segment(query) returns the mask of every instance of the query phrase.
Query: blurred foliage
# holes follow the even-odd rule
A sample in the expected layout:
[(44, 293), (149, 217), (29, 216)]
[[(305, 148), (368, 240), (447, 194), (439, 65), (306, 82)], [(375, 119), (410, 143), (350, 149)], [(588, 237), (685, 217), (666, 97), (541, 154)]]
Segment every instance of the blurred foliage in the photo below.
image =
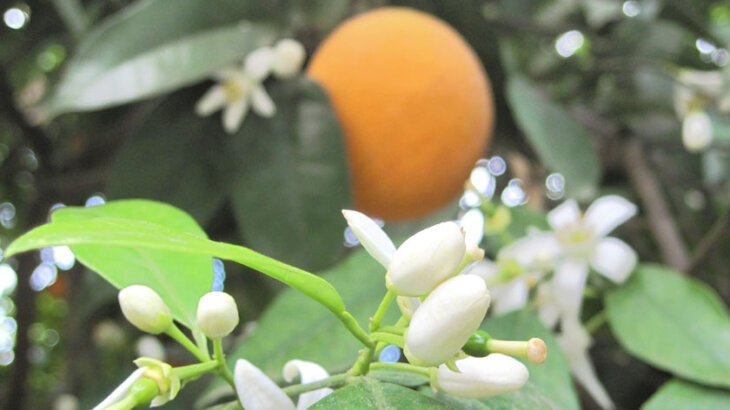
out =
[[(643, 260), (660, 262), (660, 239), (651, 235), (650, 201), (663, 200), (690, 255), (691, 272), (714, 288), (725, 302), (730, 301), (730, 278), (727, 274), (730, 222), (730, 120), (721, 100), (729, 95), (730, 6), (720, 1), (640, 0), (540, 0), (471, 1), (403, 0), (204, 1), (194, 0), (49, 0), (40, 2), (11, 2), (3, 6), (26, 14), (23, 26), (13, 30), (7, 19), (0, 32), (0, 203), (14, 203), (15, 215), (0, 230), (0, 246), (47, 218), (48, 207), (57, 202), (79, 205), (97, 191), (112, 199), (136, 197), (168, 201), (191, 214), (212, 239), (238, 242), (295, 265), (322, 271), (343, 260), (342, 234), (345, 224), (338, 212), (350, 202), (346, 158), (340, 130), (324, 92), (304, 78), (269, 85), (278, 110), (276, 121), (250, 116), (236, 135), (224, 135), (217, 116), (199, 119), (192, 108), (209, 84), (201, 84), (223, 65), (238, 60), (255, 47), (288, 35), (301, 40), (310, 54), (325, 35), (344, 17), (387, 3), (412, 7), (432, 13), (453, 25), (475, 49), (490, 76), (496, 104), (497, 127), (487, 156), (500, 155), (508, 161), (507, 179), (519, 177), (530, 200), (513, 214), (517, 226), (525, 223), (520, 214), (541, 216), (559, 198), (545, 198), (545, 176), (558, 171), (566, 177), (565, 193), (586, 200), (605, 192), (619, 192), (642, 204), (645, 212), (621, 230)], [(69, 284), (66, 292), (53, 292), (53, 287), (15, 303), (22, 308), (35, 307), (33, 322), (28, 324), (26, 408), (49, 408), (61, 392), (77, 395), (86, 409), (129, 371), (138, 334), (121, 323), (113, 289), (79, 267), (59, 274), (59, 281)], [(668, 408), (666, 402), (700, 394), (710, 406), (726, 407), (727, 392), (709, 390), (644, 367), (637, 359), (621, 354), (621, 365), (596, 360), (603, 379), (622, 407), (635, 408), (664, 384), (645, 408)], [(699, 104), (710, 114), (714, 141), (703, 152), (689, 153), (682, 144), (682, 119), (675, 104), (680, 69), (715, 71), (726, 80), (719, 89), (698, 92)], [(650, 363), (688, 378), (692, 373), (664, 363), (682, 364), (668, 353), (626, 339), (635, 329), (636, 318), (621, 305), (622, 293), (641, 293), (645, 281), (663, 281), (646, 272), (607, 298), (610, 322), (618, 341), (639, 357), (651, 351)], [(231, 268), (225, 289), (243, 301), (245, 321), (256, 321), (277, 286), (239, 267)], [(255, 344), (269, 328), (283, 326), (270, 317), (302, 314), (294, 296), (277, 298), (260, 322), (260, 331), (236, 348), (262, 360), (262, 368), (275, 374), (286, 357), (267, 353)], [(327, 273), (342, 284), (350, 308), (368, 293), (367, 262), (351, 267), (357, 255)], [(633, 179), (625, 148), (632, 141), (643, 146), (643, 161), (656, 178), (662, 198), (645, 199)], [(394, 401), (413, 396), (389, 384), (362, 384), (339, 392), (320, 406), (327, 408), (369, 389), (393, 390)], [(686, 322), (670, 322), (686, 312), (674, 298), (675, 317), (652, 315), (641, 324), (691, 330)], [(310, 338), (292, 349), (320, 349), (308, 358), (339, 365), (341, 357)], [(647, 372), (644, 390), (621, 395), (625, 373)], [(14, 367), (0, 367), (3, 399), (13, 396)], [(25, 282), (34, 267), (10, 260)], [(611, 336), (599, 332), (598, 348), (616, 345)], [(299, 321), (302, 334), (314, 332), (306, 326), (328, 326), (324, 319), (316, 324)], [(388, 229), (411, 233), (422, 220)], [(186, 361), (185, 353), (170, 349), (170, 361)], [(567, 409), (572, 391), (555, 400)], [(452, 205), (441, 213), (455, 218), (458, 210)], [(488, 251), (502, 239), (487, 236)], [(537, 379), (525, 395), (542, 388)], [(595, 406), (588, 398), (581, 396), (583, 407)], [(106, 335), (127, 335), (118, 343)], [(598, 311), (600, 301), (587, 306)]]

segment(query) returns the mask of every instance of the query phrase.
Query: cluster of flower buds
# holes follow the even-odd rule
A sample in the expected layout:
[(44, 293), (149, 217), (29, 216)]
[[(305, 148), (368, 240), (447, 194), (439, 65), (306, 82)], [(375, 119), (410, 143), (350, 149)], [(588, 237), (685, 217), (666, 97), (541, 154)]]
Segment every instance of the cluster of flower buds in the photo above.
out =
[(543, 340), (535, 339), (525, 342), (498, 341), (478, 330), (490, 304), (490, 295), (484, 279), (476, 275), (458, 273), (468, 264), (482, 259), (485, 253), (474, 244), (467, 244), (462, 230), (455, 222), (444, 222), (422, 230), (409, 238), (397, 249), (389, 238), (375, 222), (365, 215), (356, 211), (344, 210), (343, 214), (353, 232), (368, 252), (386, 268), (386, 287), (397, 296), (398, 305), (404, 316), (411, 319), (404, 336), (404, 353), (409, 362), (417, 366), (438, 367), (432, 374), (432, 387), (463, 397), (486, 397), (515, 390), (523, 386), (528, 378), (527, 368), (519, 361), (504, 354), (525, 357), (535, 363), (542, 363), (547, 355)]

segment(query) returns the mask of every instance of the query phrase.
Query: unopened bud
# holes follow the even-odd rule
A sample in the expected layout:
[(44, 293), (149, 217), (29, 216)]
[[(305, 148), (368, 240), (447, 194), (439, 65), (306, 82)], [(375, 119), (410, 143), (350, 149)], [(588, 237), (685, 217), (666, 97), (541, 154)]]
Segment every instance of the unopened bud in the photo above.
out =
[(156, 292), (147, 286), (139, 285), (132, 285), (121, 290), (118, 295), (118, 299), (123, 313), (126, 319), (137, 328), (145, 332), (152, 334), (159, 334), (165, 332), (172, 324), (173, 319), (170, 311), (165, 303)]
[(500, 354), (491, 354), (482, 358), (471, 357), (454, 362), (460, 372), (454, 372), (444, 365), (439, 367), (431, 381), (433, 388), (456, 396), (468, 398), (483, 398), (514, 391), (520, 388), (527, 382), (529, 375), (527, 368), (519, 361), (508, 356)]
[(206, 336), (212, 339), (222, 338), (230, 334), (239, 322), (239, 318), (237, 306), (235, 300), (229, 294), (222, 292), (209, 292), (200, 299), (197, 310), (197, 324)]
[(713, 129), (711, 120), (708, 114), (703, 111), (694, 111), (686, 116), (683, 121), (682, 128), (682, 140), (686, 149), (691, 152), (698, 152), (702, 151), (708, 147), (712, 141), (713, 135)]
[(274, 46), (273, 73), (278, 77), (284, 79), (293, 77), (300, 71), (306, 56), (306, 51), (301, 43), (293, 39), (282, 39)]
[(388, 277), (391, 288), (396, 294), (404, 296), (419, 296), (430, 292), (439, 284), (454, 274), (464, 256), (466, 247), (463, 233), (457, 224), (452, 222), (444, 222), (420, 231), (405, 241), (397, 250), (389, 266)]
[(490, 300), (489, 293), (485, 283), (479, 276), (464, 274), (452, 278), (439, 285), (426, 299), (414, 314), (405, 337), (405, 345), (404, 352), (411, 363), (423, 366), (433, 366), (443, 363), (458, 353), (471, 336), (477, 329), (485, 316)]
[(170, 365), (166, 363), (156, 359), (145, 357), (140, 357), (133, 362), (141, 369), (145, 369), (142, 375), (142, 380), (148, 379), (154, 381), (157, 387), (156, 392), (150, 403), (150, 407), (155, 407), (160, 406), (175, 398), (181, 387), (181, 381), (179, 377), (175, 375)]

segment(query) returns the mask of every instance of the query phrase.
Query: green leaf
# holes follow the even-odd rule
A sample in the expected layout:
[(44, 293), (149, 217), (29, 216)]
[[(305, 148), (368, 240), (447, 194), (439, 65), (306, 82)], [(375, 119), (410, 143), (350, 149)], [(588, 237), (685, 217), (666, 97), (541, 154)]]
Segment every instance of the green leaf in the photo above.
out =
[(183, 209), (205, 226), (225, 200), (229, 189), (229, 175), (223, 163), (229, 151), (226, 144), (231, 137), (223, 133), (219, 118), (201, 119), (194, 114), (192, 101), (177, 96), (167, 99), (149, 115), (132, 134), (120, 151), (111, 172), (105, 192), (109, 198), (145, 198), (163, 201)]
[[(58, 245), (68, 245), (75, 249), (80, 245), (94, 245), (99, 253), (114, 252), (120, 248), (130, 248), (135, 251), (144, 250), (164, 251), (177, 256), (194, 255), (211, 256), (233, 261), (259, 271), (296, 289), (320, 303), (332, 312), (339, 314), (345, 311), (345, 305), (336, 289), (325, 280), (312, 274), (263, 255), (244, 247), (209, 240), (201, 235), (186, 232), (181, 228), (194, 221), (188, 216), (182, 221), (183, 212), (170, 206), (144, 200), (130, 201), (112, 201), (102, 207), (82, 208), (65, 208), (55, 211), (52, 223), (38, 227), (16, 239), (5, 251), (6, 257), (24, 251)], [(181, 286), (186, 286), (185, 280), (175, 280)], [(108, 209), (116, 210), (111, 214), (106, 214)], [(178, 273), (169, 271), (170, 276)], [(155, 217), (147, 216), (148, 211)], [(196, 298), (193, 308), (198, 305)]]
[[(159, 250), (121, 247), (111, 248), (97, 245), (79, 244), (71, 247), (75, 255), (84, 265), (93, 270), (113, 285), (120, 289), (133, 284), (140, 284), (148, 286), (155, 290), (167, 304), (175, 318), (189, 328), (196, 328), (195, 319), (198, 300), (211, 289), (213, 279), (211, 258), (203, 255), (185, 254)], [(86, 208), (62, 208), (52, 214), (52, 223), (73, 224), (83, 225), (96, 218), (135, 219), (142, 222), (161, 225), (181, 234), (206, 239), (206, 235), (190, 216), (173, 207), (160, 203), (138, 200), (111, 202), (102, 206)]]
[(376, 379), (379, 381), (397, 384), (409, 387), (414, 387), (423, 385), (429, 383), (429, 378), (423, 375), (417, 374), (407, 371), (391, 369), (381, 369), (377, 370), (373, 370), (368, 373), (368, 377)]
[(398, 409), (447, 409), (448, 407), (440, 402), (408, 388), (390, 383), (381, 383), (369, 378), (364, 378), (358, 382), (339, 389), (310, 407), (313, 410), (323, 410), (330, 409), (345, 410), (350, 409), (354, 410), (367, 409), (383, 410)]
[(567, 113), (563, 108), (549, 100), (540, 90), (525, 77), (520, 75), (511, 75), (508, 81), (506, 90), (509, 103), (517, 124), (524, 134), (542, 162), (552, 171), (562, 173), (566, 180), (566, 191), (568, 196), (583, 198), (589, 197), (594, 193), (600, 178), (601, 170), (600, 163), (586, 130)]
[[(528, 381), (528, 383), (519, 390), (514, 392), (483, 399), (466, 399), (443, 393), (437, 393), (433, 396), (447, 405), (449, 409), (470, 410), (562, 410), (563, 408), (551, 400), (535, 383)], [(429, 391), (424, 389), (425, 392), (430, 393)]]
[(49, 118), (65, 112), (98, 109), (150, 97), (200, 81), (224, 66), (242, 58), (246, 53), (260, 46), (272, 43), (275, 37), (275, 30), (269, 25), (244, 21), (247, 14), (256, 10), (247, 2), (224, 1), (212, 6), (208, 3), (189, 0), (176, 1), (174, 5), (164, 0), (150, 0), (141, 2), (111, 18), (87, 35), (68, 65), (64, 76), (51, 95), (41, 106)]
[(240, 166), (234, 180), (232, 196), (234, 212), (246, 244), (273, 257), (306, 269), (320, 269), (332, 265), (342, 253), (342, 236), (346, 224), (340, 213), (341, 209), (350, 207), (349, 175), (343, 137), (333, 111), (321, 87), (303, 78), (298, 81), (280, 82), (271, 87), (271, 95), (277, 106), (277, 114), (272, 120), (251, 115), (247, 118), (239, 135), (254, 135), (253, 139), (242, 139), (239, 147), (230, 150), (239, 154), (235, 159)]
[(691, 409), (714, 410), (724, 410), (730, 408), (730, 392), (724, 390), (714, 389), (675, 379), (666, 383), (642, 406), (642, 410), (678, 410)]
[[(494, 338), (505, 340), (524, 340), (534, 337), (543, 338), (548, 348), (548, 358), (544, 364), (538, 366), (522, 359), (531, 374), (529, 384), (519, 391), (508, 395), (496, 397), (494, 399), (508, 399), (516, 405), (520, 403), (529, 409), (529, 403), (552, 403), (553, 408), (560, 409), (580, 409), (579, 402), (573, 386), (567, 361), (551, 331), (543, 325), (533, 311), (519, 311), (502, 316), (490, 317), (481, 328), (486, 331)], [(547, 404), (544, 408), (550, 408)]]
[(607, 295), (605, 300), (609, 323), (620, 344), (630, 353), (655, 366), (691, 380), (708, 385), (730, 387), (730, 357), (727, 353), (727, 348), (730, 344), (730, 317), (726, 308), (714, 290), (703, 283), (662, 266), (654, 265), (642, 265), (635, 272), (630, 281)]

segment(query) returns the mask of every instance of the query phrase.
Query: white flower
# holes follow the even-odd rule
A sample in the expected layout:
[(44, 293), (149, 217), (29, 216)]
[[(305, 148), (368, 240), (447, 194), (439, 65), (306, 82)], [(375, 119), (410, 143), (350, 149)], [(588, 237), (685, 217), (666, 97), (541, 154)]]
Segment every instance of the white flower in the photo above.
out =
[(684, 117), (682, 125), (682, 140), (686, 149), (691, 152), (699, 152), (705, 150), (711, 144), (713, 137), (713, 129), (712, 122), (709, 116), (705, 111), (695, 110)]
[(229, 133), (233, 133), (239, 129), (247, 113), (250, 106), (256, 114), (266, 118), (274, 117), (277, 108), (262, 84), (271, 73), (282, 79), (290, 78), (296, 75), (300, 70), (305, 57), (305, 51), (303, 46), (295, 40), (289, 39), (282, 39), (273, 47), (261, 47), (248, 54), (242, 66), (225, 69), (214, 75), (219, 82), (205, 93), (196, 105), (196, 113), (201, 116), (207, 116), (224, 107), (223, 120), (224, 129)]
[(552, 288), (562, 317), (579, 317), (580, 309), (589, 266), (597, 272), (617, 284), (623, 283), (636, 266), (638, 256), (631, 247), (619, 239), (606, 236), (616, 227), (635, 215), (637, 209), (634, 204), (619, 196), (610, 195), (596, 199), (582, 215), (575, 200), (569, 200), (558, 206), (548, 214), (548, 222), (553, 229), (556, 237), (566, 257), (556, 265)]
[(442, 283), (431, 293), (414, 313), (405, 337), (404, 353), (411, 363), (423, 366), (434, 366), (445, 362), (458, 353), (470, 337), (479, 327), (487, 311), (490, 300), (489, 292), (483, 279), (475, 275), (459, 275)]
[[(343, 214), (353, 232), (368, 252), (388, 270), (387, 279), (389, 288), (401, 296), (420, 296), (431, 291), (440, 283), (452, 276), (464, 258), (466, 250), (464, 234), (455, 222), (444, 222), (425, 229), (408, 238), (397, 250), (388, 236), (372, 219), (357, 211), (343, 210)], [(471, 254), (477, 254), (473, 248)]]
[(484, 260), (465, 269), (463, 273), (474, 274), (480, 276), (488, 283), (492, 300), (492, 312), (497, 315), (501, 315), (523, 308), (528, 300), (530, 288), (536, 284), (544, 275), (548, 271), (552, 270), (555, 260), (559, 254), (560, 247), (554, 235), (550, 233), (533, 231), (526, 236), (501, 249), (495, 262)]
[(231, 333), (239, 323), (239, 318), (237, 306), (235, 300), (228, 294), (224, 292), (209, 292), (201, 297), (198, 304), (196, 319), (198, 325), (205, 335), (211, 339), (215, 339), (224, 337)]
[(166, 331), (172, 324), (172, 316), (168, 307), (156, 292), (147, 286), (139, 285), (133, 285), (125, 288), (119, 292), (118, 297), (122, 312), (129, 322), (142, 331), (153, 334), (159, 334)]
[(571, 371), (577, 380), (604, 410), (611, 409), (615, 407), (611, 399), (598, 378), (592, 363), (588, 354), (588, 350), (591, 344), (591, 338), (583, 328), (577, 318), (562, 321), (561, 333), (558, 337), (558, 341), (562, 349), (565, 353), (568, 359)]
[(677, 77), (677, 81), (674, 90), (674, 104), (675, 110), (680, 118), (684, 117), (698, 106), (706, 104), (708, 97), (714, 98), (720, 97), (724, 90), (724, 82), (722, 72), (718, 70), (714, 71), (682, 70)]
[[(237, 394), (241, 403), (246, 410), (294, 410), (295, 406), (291, 399), (270, 379), (258, 368), (244, 359), (238, 359), (234, 371), (234, 380)], [(301, 383), (306, 384), (329, 378), (329, 374), (320, 366), (315, 363), (297, 360), (292, 360), (285, 364), (283, 371), (284, 379), (290, 382), (299, 374)], [(332, 389), (324, 388), (302, 394), (296, 409), (305, 409), (332, 392)]]
[(390, 287), (396, 294), (404, 296), (420, 296), (433, 290), (437, 285), (453, 275), (464, 257), (466, 249), (464, 235), (457, 224), (452, 222), (443, 222), (425, 229), (408, 238), (397, 250), (393, 257), (389, 266), (387, 276)]
[(101, 410), (105, 409), (115, 403), (119, 401), (126, 396), (128, 391), (133, 384), (137, 381), (142, 378), (144, 373), (146, 369), (142, 368), (139, 368), (133, 372), (114, 390), (100, 403), (91, 410)]
[(458, 373), (451, 370), (445, 365), (441, 365), (437, 370), (436, 377), (432, 382), (434, 388), (457, 396), (469, 398), (483, 398), (514, 391), (519, 389), (528, 381), (529, 373), (524, 364), (514, 358), (498, 353), (494, 353), (482, 358), (470, 357), (456, 361), (455, 366), (459, 369)]
[(158, 395), (151, 400), (150, 407), (157, 407), (165, 404), (176, 397), (180, 390), (181, 386), (181, 379), (173, 373), (173, 369), (169, 364), (153, 358), (145, 357), (140, 357), (133, 362), (141, 369), (144, 369), (143, 377), (148, 378), (156, 382), (158, 389)]

